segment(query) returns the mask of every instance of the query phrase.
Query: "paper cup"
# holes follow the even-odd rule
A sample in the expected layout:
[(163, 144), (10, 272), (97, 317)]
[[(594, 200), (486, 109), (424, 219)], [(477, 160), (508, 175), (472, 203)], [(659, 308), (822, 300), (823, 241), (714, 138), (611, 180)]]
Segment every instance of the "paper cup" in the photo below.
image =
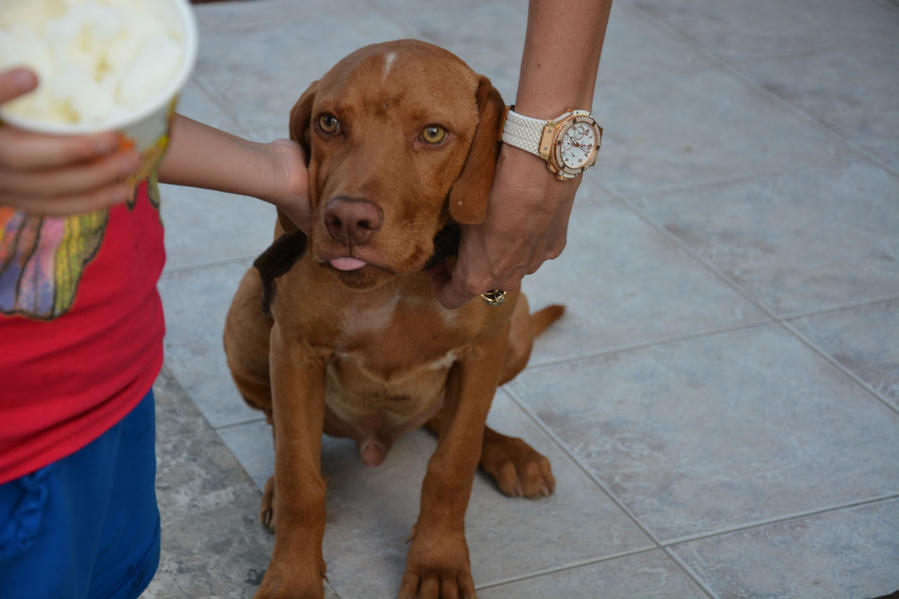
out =
[(167, 147), (170, 129), (178, 94), (187, 82), (196, 61), (198, 42), (197, 28), (193, 12), (188, 0), (157, 0), (160, 4), (167, 5), (166, 13), (171, 15), (172, 25), (178, 29), (184, 44), (184, 50), (180, 68), (164, 90), (154, 98), (150, 98), (139, 109), (106, 122), (76, 123), (47, 122), (8, 113), (0, 104), (0, 119), (10, 125), (36, 132), (58, 135), (72, 135), (98, 133), (113, 130), (120, 134), (122, 147), (134, 147), (141, 155), (140, 166), (128, 181), (137, 182), (146, 179), (159, 162)]

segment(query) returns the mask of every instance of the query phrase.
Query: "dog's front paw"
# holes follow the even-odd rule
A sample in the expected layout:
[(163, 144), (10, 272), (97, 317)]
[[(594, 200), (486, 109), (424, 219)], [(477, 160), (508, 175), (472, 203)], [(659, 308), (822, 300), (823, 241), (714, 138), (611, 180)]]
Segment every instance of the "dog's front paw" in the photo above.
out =
[(413, 539), (409, 552), (402, 584), (398, 597), (402, 599), (477, 599), (470, 569), (468, 550), (463, 534), (447, 536), (439, 535), (417, 535), (413, 528)]
[(262, 582), (254, 595), (254, 599), (324, 599), (324, 567), (323, 562), (320, 571), (305, 569), (298, 567), (281, 567), (273, 561), (265, 572)]
[(480, 464), (483, 469), (494, 478), (499, 488), (504, 494), (515, 497), (539, 498), (549, 496), (554, 492), (555, 482), (549, 460), (520, 439), (494, 433), (485, 437)]

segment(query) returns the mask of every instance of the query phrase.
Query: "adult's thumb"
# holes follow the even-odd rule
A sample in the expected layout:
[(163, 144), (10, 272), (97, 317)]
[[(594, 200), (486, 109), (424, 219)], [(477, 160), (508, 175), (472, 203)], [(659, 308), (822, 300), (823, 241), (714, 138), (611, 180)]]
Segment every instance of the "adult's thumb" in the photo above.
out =
[(38, 84), (38, 79), (34, 72), (27, 68), (17, 67), (0, 72), (0, 103), (4, 103), (28, 92), (34, 89)]

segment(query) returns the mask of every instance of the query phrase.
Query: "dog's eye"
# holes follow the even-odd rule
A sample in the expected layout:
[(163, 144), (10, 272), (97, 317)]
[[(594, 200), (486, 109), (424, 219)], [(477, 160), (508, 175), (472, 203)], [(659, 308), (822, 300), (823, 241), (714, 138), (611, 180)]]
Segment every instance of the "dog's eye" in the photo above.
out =
[(446, 138), (447, 132), (444, 128), (438, 125), (429, 125), (422, 130), (421, 135), (421, 139), (428, 144), (438, 144)]
[(329, 114), (325, 114), (319, 117), (319, 127), (324, 133), (333, 134), (339, 132), (340, 126), (340, 121), (333, 115)]

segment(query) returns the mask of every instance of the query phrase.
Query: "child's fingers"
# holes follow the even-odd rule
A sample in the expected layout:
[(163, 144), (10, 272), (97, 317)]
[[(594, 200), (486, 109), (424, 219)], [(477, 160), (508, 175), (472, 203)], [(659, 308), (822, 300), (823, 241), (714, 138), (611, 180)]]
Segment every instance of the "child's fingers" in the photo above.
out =
[(7, 196), (36, 197), (45, 197), (71, 195), (76, 195), (117, 182), (135, 171), (139, 165), (139, 155), (132, 151), (123, 151), (89, 162), (80, 163), (74, 166), (66, 166), (54, 169), (35, 171), (23, 171), (9, 170), (0, 165), (0, 192)]
[(78, 194), (70, 194), (48, 197), (23, 198), (19, 196), (11, 196), (0, 191), (0, 206), (6, 205), (25, 210), (29, 213), (50, 216), (69, 216), (106, 208), (126, 201), (134, 195), (134, 186), (124, 183), (116, 183)]
[(32, 90), (37, 86), (38, 81), (36, 76), (31, 70), (24, 68), (13, 68), (0, 72), (0, 103), (4, 103)]
[(93, 135), (66, 136), (35, 133), (12, 127), (0, 127), (0, 166), (9, 170), (24, 171), (62, 167), (82, 162), (110, 154), (120, 146), (120, 138), (115, 132), (109, 132)]

